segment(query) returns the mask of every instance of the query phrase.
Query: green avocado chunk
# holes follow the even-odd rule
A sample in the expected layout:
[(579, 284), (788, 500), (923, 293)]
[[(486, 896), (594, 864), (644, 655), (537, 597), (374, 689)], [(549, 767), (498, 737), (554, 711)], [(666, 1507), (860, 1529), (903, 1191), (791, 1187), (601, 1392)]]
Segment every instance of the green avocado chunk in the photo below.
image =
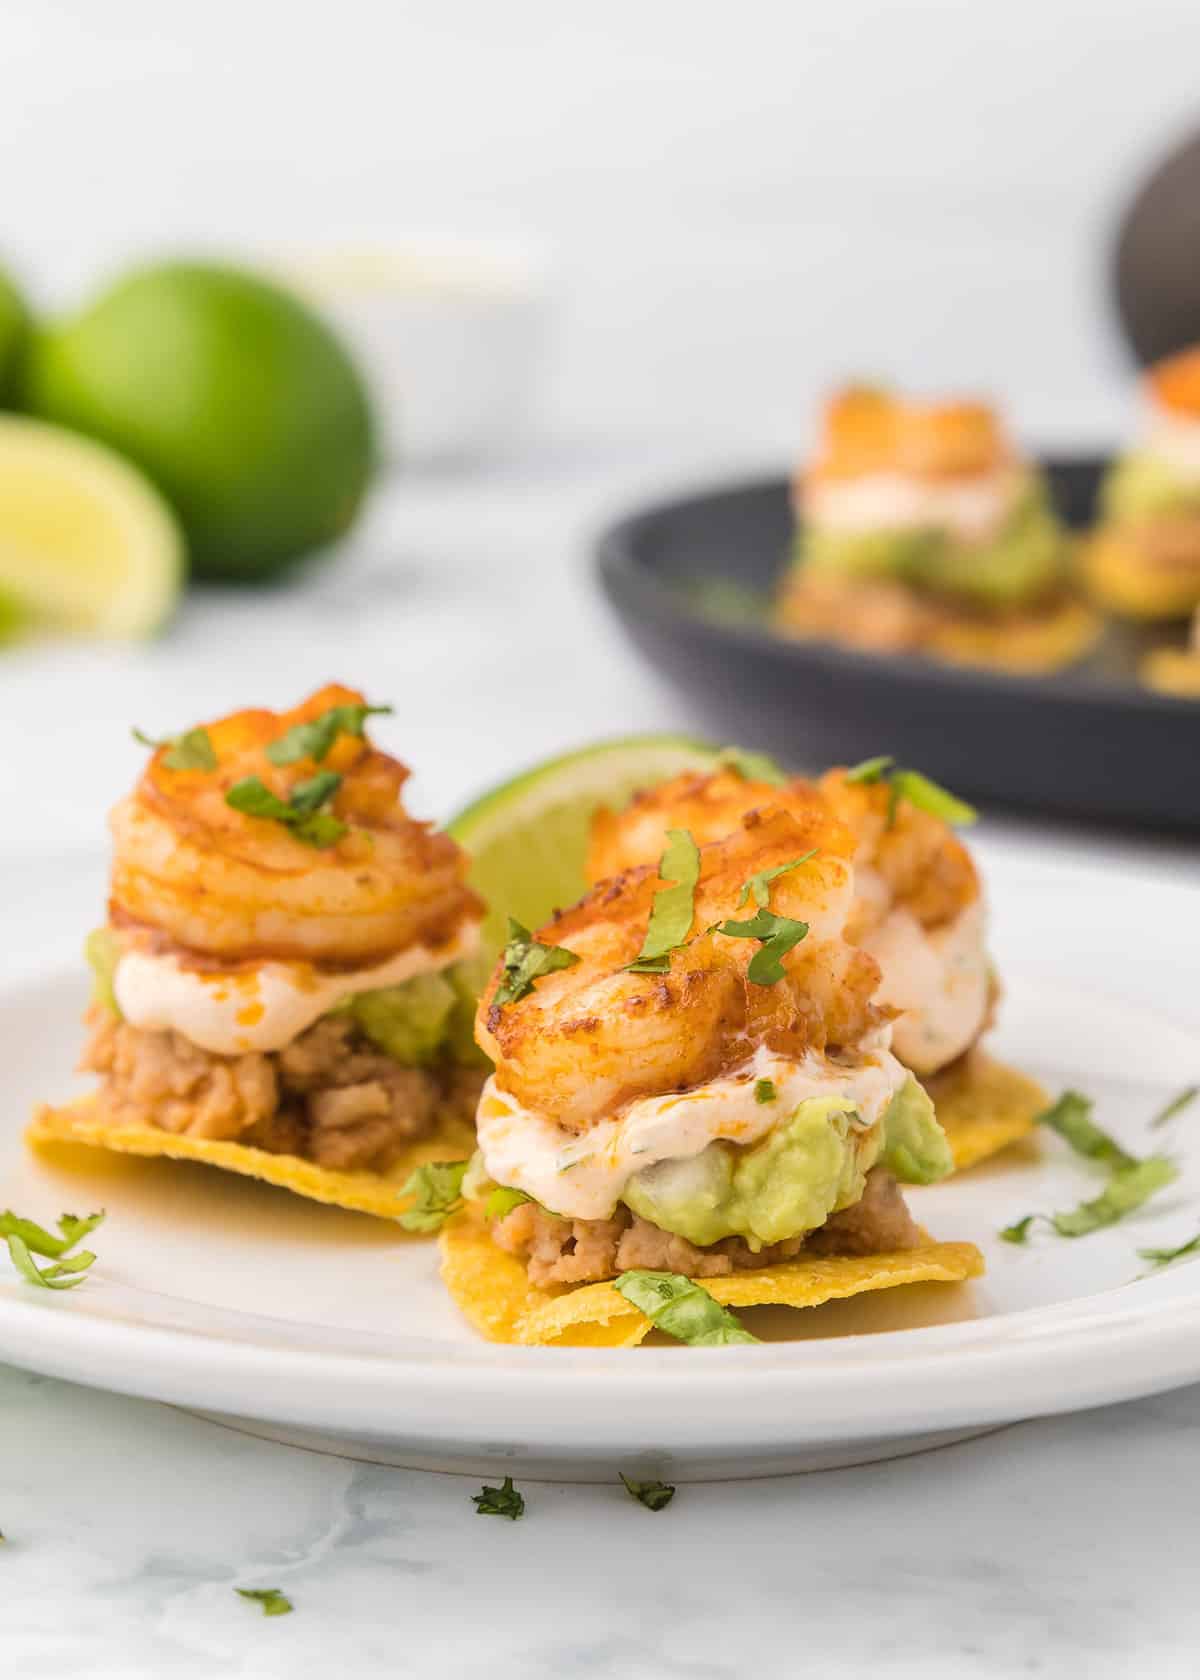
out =
[(473, 1024), (476, 1000), (487, 974), (479, 975), (477, 962), (468, 958), (439, 972), (418, 975), (398, 985), (354, 994), (342, 1006), (376, 1047), (403, 1066), (423, 1066), (445, 1057), (465, 1065), (487, 1064), (473, 1040)]
[(717, 1140), (693, 1158), (661, 1162), (631, 1177), (621, 1198), (634, 1213), (703, 1247), (737, 1234), (754, 1250), (819, 1227), (832, 1214), (860, 1200), (869, 1168), (880, 1163), (903, 1182), (926, 1184), (946, 1176), (954, 1168), (950, 1150), (927, 1093), (911, 1074), (892, 1100), (879, 1125), (867, 1130), (854, 1124), (855, 1111), (845, 1098), (808, 1098), (757, 1144), (747, 1148)]
[(120, 1019), (122, 1013), (116, 999), (113, 982), (121, 951), (118, 936), (112, 928), (104, 926), (91, 931), (84, 942), (84, 954), (93, 974), (92, 1002), (101, 1005)]
[(873, 531), (857, 535), (806, 528), (797, 544), (797, 563), (862, 579), (886, 579), (987, 608), (1005, 608), (1038, 598), (1062, 579), (1066, 558), (1064, 533), (1050, 505), (1043, 482), (1034, 477), (1016, 502), (1008, 519), (991, 541), (968, 545), (939, 529)]
[(936, 1117), (933, 1103), (920, 1083), (910, 1074), (904, 1085), (893, 1099), (884, 1117), (884, 1143), (880, 1162), (900, 1183), (929, 1184), (946, 1177), (953, 1171), (953, 1158), (948, 1141)]
[(820, 1226), (830, 1214), (854, 1203), (862, 1196), (867, 1171), (874, 1165), (882, 1149), (883, 1125), (865, 1129), (855, 1124), (854, 1107), (844, 1098), (806, 1098), (760, 1142), (747, 1148), (720, 1139), (693, 1157), (660, 1162), (631, 1177), (621, 1198), (634, 1213), (703, 1247), (735, 1234), (744, 1238), (753, 1251)]
[(348, 1011), (370, 1041), (395, 1061), (408, 1066), (425, 1065), (437, 1058), (443, 1047), (455, 1001), (454, 988), (440, 972), (418, 975), (398, 985), (356, 994), (349, 1000)]
[(1100, 509), (1103, 520), (1115, 523), (1131, 523), (1162, 516), (1200, 513), (1200, 484), (1190, 484), (1176, 474), (1168, 463), (1153, 455), (1134, 451), (1119, 460), (1106, 475), (1100, 491)]
[(478, 1001), (487, 983), (492, 965), (488, 955), (482, 951), (450, 966), (445, 972), (456, 997), (447, 1025), (447, 1041), (452, 1058), (462, 1066), (490, 1067), (489, 1059), (475, 1042), (474, 1029)]

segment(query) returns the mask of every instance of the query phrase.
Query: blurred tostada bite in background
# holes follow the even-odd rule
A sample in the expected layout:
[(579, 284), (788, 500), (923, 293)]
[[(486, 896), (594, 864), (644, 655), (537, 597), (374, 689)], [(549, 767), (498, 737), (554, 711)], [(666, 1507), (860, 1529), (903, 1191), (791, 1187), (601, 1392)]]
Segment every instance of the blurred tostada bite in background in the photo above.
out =
[(796, 472), (793, 495), (798, 527), (793, 561), (780, 590), (776, 621), (787, 633), (828, 638), (880, 653), (925, 653), (941, 659), (1017, 670), (1053, 670), (1087, 652), (1099, 632), (1099, 620), (1075, 597), (1070, 582), (1068, 541), (1037, 466), (1017, 452), (992, 406), (976, 401), (913, 402), (871, 385), (853, 385), (835, 394), (826, 406), (818, 447)]

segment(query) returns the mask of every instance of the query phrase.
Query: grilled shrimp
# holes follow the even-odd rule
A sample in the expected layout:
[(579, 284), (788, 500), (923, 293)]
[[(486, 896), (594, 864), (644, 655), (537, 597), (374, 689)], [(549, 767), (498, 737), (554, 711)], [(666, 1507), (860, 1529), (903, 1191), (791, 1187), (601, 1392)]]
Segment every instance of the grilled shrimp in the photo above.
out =
[(834, 394), (826, 406), (822, 436), (816, 456), (802, 468), (794, 489), (801, 502), (809, 481), (848, 479), (880, 473), (894, 473), (929, 480), (949, 480), (994, 472), (1012, 464), (1013, 455), (994, 412), (987, 404), (957, 400), (932, 403), (909, 402), (879, 388), (851, 387)]
[(637, 867), (599, 885), (540, 931), (540, 942), (566, 947), (580, 959), (575, 965), (547, 974), (523, 998), (496, 1005), (499, 968), (484, 995), (477, 1020), (477, 1041), (497, 1065), (496, 1082), (525, 1105), (579, 1132), (637, 1097), (695, 1086), (743, 1064), (761, 1044), (797, 1059), (808, 1050), (852, 1046), (890, 1017), (870, 1002), (881, 978), (875, 960), (847, 943), (842, 932), (852, 904), (851, 838), (834, 821), (824, 820), (825, 843), (818, 855), (770, 882), (770, 910), (809, 924), (809, 934), (782, 958), (784, 978), (772, 986), (752, 982), (746, 972), (760, 942), (715, 932), (717, 922), (752, 918), (756, 906), (739, 902), (749, 877), (797, 859), (817, 844), (813, 827), (778, 809), (744, 814), (731, 834), (700, 849), (701, 867), (688, 943), (673, 952), (666, 974), (635, 974), (626, 970), (641, 949), (659, 880), (654, 866)]
[(699, 843), (715, 840), (750, 810), (787, 812), (803, 829), (811, 845), (830, 846), (853, 859), (854, 898), (844, 929), (846, 939), (868, 952), (881, 968), (881, 983), (875, 1001), (895, 1013), (894, 1050), (918, 1073), (931, 1073), (967, 1049), (986, 1027), (996, 991), (986, 953), (986, 932), (979, 880), (969, 853), (945, 822), (901, 799), (893, 810), (889, 788), (882, 782), (864, 784), (847, 781), (845, 770), (832, 770), (814, 784), (798, 779), (782, 787), (743, 779), (732, 771), (684, 774), (643, 793), (622, 813), (602, 812), (595, 818), (589, 860), (592, 877), (645, 863), (661, 854), (669, 828), (689, 828)]
[(631, 867), (658, 862), (670, 828), (687, 829), (700, 846), (726, 837), (738, 827), (746, 813), (755, 809), (785, 809), (806, 835), (805, 849), (818, 846), (848, 857), (854, 848), (854, 836), (835, 820), (830, 808), (812, 784), (798, 780), (783, 788), (768, 782), (747, 778), (732, 768), (710, 773), (687, 771), (635, 795), (630, 804), (620, 812), (601, 807), (593, 818), (587, 860), (588, 880), (595, 881), (614, 876)]
[[(207, 725), (215, 768), (169, 768), (170, 743), (157, 748), (134, 792), (116, 807), (109, 821), (115, 841), (110, 908), (113, 923), (146, 940), (176, 944), (204, 959), (301, 959), (338, 967), (377, 962), (417, 942), (438, 948), (483, 912), (480, 902), (465, 883), (467, 859), (451, 839), (407, 815), (400, 795), (408, 769), (355, 733), (339, 732), (318, 764), (310, 756), (282, 766), (272, 762), (264, 750), (295, 725), (315, 720), (335, 707), (363, 705), (361, 693), (330, 684), (291, 711), (246, 710)], [(346, 828), (330, 844), (307, 845), (286, 823), (234, 809), (225, 798), (235, 783), (253, 776), (285, 803), (298, 785), (327, 770), (341, 778), (324, 808)]]
[(856, 835), (855, 864), (858, 891), (848, 933), (859, 940), (893, 908), (901, 906), (927, 931), (951, 922), (980, 899), (980, 884), (975, 865), (965, 845), (943, 820), (902, 799), (892, 806), (889, 788), (882, 782), (864, 784), (847, 781), (845, 769), (827, 771), (815, 785), (836, 815)]
[(732, 769), (712, 773), (686, 772), (638, 794), (624, 811), (600, 810), (594, 818), (587, 861), (589, 879), (597, 881), (660, 858), (669, 828), (686, 828), (701, 846), (729, 834), (749, 810), (785, 810), (804, 831), (807, 846), (820, 846), (854, 858), (857, 898), (848, 925), (849, 937), (859, 939), (899, 903), (926, 929), (946, 924), (980, 897), (979, 880), (969, 853), (946, 823), (903, 800), (897, 804), (889, 827), (889, 790), (883, 783), (859, 784), (846, 781), (844, 770), (831, 770), (815, 783), (798, 778), (782, 786), (745, 778)]

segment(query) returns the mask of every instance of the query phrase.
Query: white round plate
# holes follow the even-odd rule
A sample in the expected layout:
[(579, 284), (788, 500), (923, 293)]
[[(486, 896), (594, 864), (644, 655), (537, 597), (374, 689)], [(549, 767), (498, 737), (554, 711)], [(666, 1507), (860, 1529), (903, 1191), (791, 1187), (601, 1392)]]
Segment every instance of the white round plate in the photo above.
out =
[[(987, 1255), (987, 1276), (972, 1285), (899, 1289), (800, 1313), (775, 1308), (747, 1316), (766, 1345), (725, 1349), (533, 1350), (485, 1344), (461, 1320), (438, 1282), (436, 1245), (399, 1239), (388, 1223), (323, 1207), (205, 1167), (79, 1152), (78, 1164), (50, 1166), (24, 1149), (21, 1130), (36, 1100), (69, 1094), (86, 983), (80, 966), (62, 964), (62, 925), (40, 942), (44, 959), (0, 983), (0, 1029), (6, 1084), (0, 1167), (4, 1203), (40, 1221), (104, 1205), (109, 1217), (92, 1241), (100, 1258), (82, 1288), (54, 1295), (21, 1283), (0, 1250), (0, 1357), (41, 1372), (220, 1414), (260, 1433), (396, 1463), (589, 1477), (642, 1466), (681, 1477), (762, 1474), (884, 1457), (1018, 1419), (1142, 1395), (1200, 1378), (1200, 1267), (1183, 1262), (1148, 1275), (1138, 1247), (1176, 1245), (1200, 1231), (1200, 1102), (1154, 1133), (1148, 1121), (1179, 1089), (1200, 1080), (1200, 893), (1171, 884), (1124, 878), (1111, 871), (1018, 867), (1001, 859), (988, 866), (996, 951), (1007, 991), (992, 1047), (1057, 1090), (1071, 1084), (1096, 1099), (1098, 1119), (1135, 1150), (1166, 1149), (1178, 1158), (1183, 1176), (1136, 1217), (1081, 1240), (1062, 1240), (1042, 1226), (1024, 1249), (998, 1241), (997, 1230), (1027, 1212), (1063, 1209), (1097, 1193), (1098, 1174), (1049, 1136), (1036, 1160), (1014, 1151), (947, 1184), (909, 1193), (919, 1217), (938, 1238), (976, 1240)], [(20, 883), (25, 917), (54, 915), (52, 881)]]

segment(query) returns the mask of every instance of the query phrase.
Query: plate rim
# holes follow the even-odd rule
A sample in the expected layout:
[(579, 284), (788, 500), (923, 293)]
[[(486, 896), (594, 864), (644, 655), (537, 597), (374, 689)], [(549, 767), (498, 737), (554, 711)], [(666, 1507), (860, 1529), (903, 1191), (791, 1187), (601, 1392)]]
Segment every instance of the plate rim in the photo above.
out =
[[(1200, 1271), (1182, 1266), (1065, 1300), (947, 1324), (725, 1349), (647, 1348), (636, 1350), (522, 1348), (482, 1341), (441, 1343), (422, 1336), (374, 1338), (371, 1334), (191, 1303), (191, 1311), (219, 1319), (217, 1331), (120, 1317), (122, 1294), (150, 1294), (103, 1280), (90, 1297), (46, 1296), (15, 1280), (0, 1282), (0, 1356), (28, 1369), (119, 1392), (312, 1428), (380, 1429), (381, 1415), (419, 1429), (423, 1439), (460, 1441), (480, 1403), (491, 1399), (503, 1412), (487, 1430), (496, 1440), (539, 1439), (568, 1453), (585, 1451), (562, 1403), (590, 1393), (589, 1425), (602, 1430), (606, 1397), (644, 1408), (649, 1423), (693, 1400), (700, 1360), (714, 1404), (698, 1407), (685, 1435), (702, 1449), (734, 1448), (711, 1433), (711, 1417), (723, 1398), (755, 1388), (756, 1443), (772, 1431), (784, 1447), (801, 1432), (857, 1439), (881, 1429), (870, 1377), (887, 1377), (889, 1431), (896, 1434), (1071, 1410), (1160, 1391), (1200, 1376)], [(1075, 865), (1002, 853), (987, 860), (987, 877), (1011, 892), (1032, 878), (1052, 893), (1067, 883), (1102, 893), (1121, 883), (1133, 921), (1167, 910), (1179, 951), (1188, 951), (1187, 928), (1200, 922), (1200, 888), (1186, 882), (1090, 861)], [(0, 975), (0, 1008), (8, 990), (79, 980), (56, 950), (40, 968), (22, 964)], [(1200, 1013), (1155, 1001), (1131, 977), (1129, 998), (1200, 1045)], [(165, 1295), (177, 1319), (187, 1316), (187, 1300)]]
[[(1106, 714), (1134, 712), (1175, 718), (1200, 715), (1198, 702), (1133, 683), (1118, 686), (1081, 670), (1066, 684), (1054, 675), (998, 672), (985, 666), (962, 665), (907, 655), (868, 652), (817, 639), (788, 638), (759, 625), (717, 620), (696, 608), (683, 593), (662, 580), (638, 549), (655, 524), (684, 511), (697, 512), (706, 504), (779, 491), (786, 496), (790, 478), (775, 472), (697, 482), (639, 505), (604, 526), (592, 541), (593, 565), (607, 598), (617, 607), (633, 596), (639, 609), (652, 611), (660, 621), (681, 624), (719, 645), (727, 639), (747, 651), (820, 670), (884, 676), (917, 688), (960, 691), (1010, 698), (1019, 695)], [(1098, 463), (1102, 456), (1037, 455), (1042, 467), (1067, 467)]]

